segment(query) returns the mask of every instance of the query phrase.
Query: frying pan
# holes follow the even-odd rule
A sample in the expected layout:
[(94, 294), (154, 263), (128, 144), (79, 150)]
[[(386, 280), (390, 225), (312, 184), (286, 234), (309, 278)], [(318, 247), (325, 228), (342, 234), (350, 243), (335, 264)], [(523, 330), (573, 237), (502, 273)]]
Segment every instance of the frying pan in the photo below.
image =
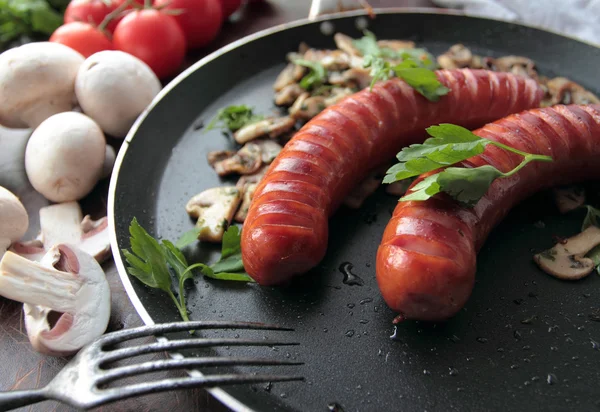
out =
[[(459, 314), (445, 323), (406, 322), (394, 327), (391, 322), (394, 316), (380, 297), (375, 279), (375, 252), (397, 199), (379, 191), (358, 210), (340, 209), (331, 220), (328, 254), (317, 268), (285, 287), (275, 288), (223, 282), (198, 277), (188, 286), (187, 297), (192, 319), (252, 320), (293, 326), (300, 346), (262, 349), (220, 348), (216, 354), (266, 355), (303, 361), (305, 366), (271, 371), (303, 374), (305, 382), (214, 389), (212, 393), (233, 409), (265, 411), (322, 410), (368, 411), (527, 410), (598, 410), (598, 383), (600, 379), (600, 331), (599, 314), (600, 278), (595, 274), (574, 283), (559, 281), (540, 272), (532, 262), (532, 254), (552, 246), (555, 236), (570, 236), (578, 232), (584, 215), (578, 212), (559, 215), (548, 192), (539, 193), (520, 205), (494, 230), (478, 257), (477, 281), (471, 299)], [(198, 62), (168, 85), (136, 123), (120, 151), (110, 187), (109, 214), (115, 258), (125, 289), (145, 323), (175, 321), (179, 315), (168, 297), (128, 277), (119, 250), (129, 247), (128, 226), (133, 216), (156, 237), (174, 240), (194, 225), (183, 210), (188, 198), (205, 189), (223, 184), (205, 160), (208, 151), (234, 147), (231, 139), (218, 131), (206, 131), (200, 127), (222, 107), (232, 104), (250, 104), (259, 113), (273, 112), (272, 83), (284, 65), (285, 55), (303, 42), (320, 49), (335, 46), (327, 28), (358, 38), (365, 23), (380, 38), (409, 39), (437, 54), (459, 41), (479, 54), (495, 56), (513, 54), (532, 57), (542, 75), (565, 75), (597, 93), (597, 69), (600, 65), (600, 50), (584, 43), (530, 27), (462, 15), (382, 10), (373, 21), (357, 11), (277, 27), (240, 40)], [(198, 244), (184, 250), (190, 261), (212, 262), (218, 257), (218, 245)], [(590, 182), (587, 192), (593, 202), (598, 189)], [(357, 275), (363, 282), (348, 282), (348, 276)]]

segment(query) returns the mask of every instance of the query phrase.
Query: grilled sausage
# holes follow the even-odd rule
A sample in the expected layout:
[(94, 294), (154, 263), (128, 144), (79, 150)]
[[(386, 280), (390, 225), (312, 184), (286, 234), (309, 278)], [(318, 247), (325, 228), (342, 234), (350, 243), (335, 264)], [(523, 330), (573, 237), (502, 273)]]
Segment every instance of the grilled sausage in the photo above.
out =
[[(496, 180), (482, 199), (472, 208), (462, 206), (444, 193), (426, 201), (399, 202), (385, 231), (378, 251), (376, 268), (378, 285), (387, 304), (404, 318), (431, 321), (448, 319), (464, 306), (474, 286), (476, 266), (476, 255), (493, 227), (503, 218), (514, 205), (542, 188), (587, 179), (600, 178), (600, 105), (586, 106), (572, 105), (530, 110), (504, 118), (475, 131), (476, 135), (503, 143), (526, 152), (553, 156), (554, 161), (549, 163), (535, 162), (529, 164), (511, 177)], [(521, 157), (488, 144), (483, 154), (462, 162), (464, 168), (491, 165), (504, 172), (511, 170), (522, 161)], [(427, 176), (423, 175), (416, 180), (411, 187)]]
[(256, 190), (242, 232), (242, 249), (244, 268), (259, 284), (268, 285), (283, 283), (293, 276), (310, 270), (324, 257), (328, 238), (328, 218), (337, 208), (356, 182), (361, 181), (369, 170), (391, 159), (402, 147), (424, 140), (426, 127), (440, 122), (450, 122), (471, 128), (479, 127), (488, 122), (539, 105), (543, 93), (535, 81), (506, 73), (464, 69), (436, 71), (437, 77), (451, 91), (437, 102), (430, 102), (401, 80), (395, 79), (376, 84), (372, 90), (363, 90), (326, 109), (306, 124), (287, 144), (272, 164)]

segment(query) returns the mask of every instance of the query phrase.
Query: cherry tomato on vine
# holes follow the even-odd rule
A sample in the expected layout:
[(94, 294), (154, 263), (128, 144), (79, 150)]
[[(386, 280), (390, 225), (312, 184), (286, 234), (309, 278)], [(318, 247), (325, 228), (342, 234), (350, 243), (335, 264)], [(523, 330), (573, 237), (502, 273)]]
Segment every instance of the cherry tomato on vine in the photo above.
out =
[(105, 50), (115, 50), (112, 43), (101, 30), (87, 23), (79, 22), (75, 21), (70, 23), (65, 24), (56, 29), (48, 41), (63, 44), (73, 49), (81, 54), (86, 58), (97, 52)]
[(161, 79), (175, 74), (182, 65), (186, 51), (186, 41), (184, 33), (173, 16), (155, 9), (144, 9), (133, 11), (126, 15), (118, 24), (113, 35), (113, 43), (116, 49), (129, 53), (145, 62), (155, 73)]
[(173, 14), (173, 16), (185, 34), (188, 49), (193, 49), (205, 46), (213, 40), (219, 32), (223, 19), (223, 14), (221, 9), (220, 0), (155, 0), (155, 6), (167, 10), (176, 10), (179, 14)]
[[(117, 8), (121, 4), (111, 0), (72, 0), (67, 7), (64, 14), (64, 22), (67, 23), (77, 22), (88, 23), (97, 27), (103, 21), (106, 16)], [(118, 23), (118, 19), (114, 19), (106, 27), (111, 33)]]

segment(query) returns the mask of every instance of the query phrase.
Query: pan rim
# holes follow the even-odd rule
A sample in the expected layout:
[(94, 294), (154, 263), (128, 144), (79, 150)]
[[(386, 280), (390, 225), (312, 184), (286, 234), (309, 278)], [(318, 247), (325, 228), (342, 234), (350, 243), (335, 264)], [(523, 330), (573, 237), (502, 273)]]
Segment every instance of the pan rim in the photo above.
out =
[[(211, 53), (193, 64), (182, 72), (162, 88), (145, 110), (139, 115), (126, 136), (117, 154), (108, 189), (107, 210), (110, 244), (117, 272), (129, 299), (145, 325), (151, 325), (155, 323), (148, 311), (141, 301), (134, 288), (131, 279), (128, 275), (121, 256), (116, 232), (115, 211), (115, 201), (120, 169), (123, 163), (130, 143), (133, 139), (139, 128), (158, 103), (184, 80), (200, 68), (229, 52), (255, 41), (290, 29), (322, 22), (352, 17), (369, 17), (366, 10), (354, 10), (326, 14), (312, 18), (308, 17), (267, 28), (239, 39)], [(373, 8), (374, 15), (412, 14), (443, 15), (456, 16), (505, 23), (537, 30), (556, 35), (600, 50), (600, 46), (579, 38), (538, 26), (488, 17), (456, 10), (419, 7), (393, 7), (389, 8)], [(221, 403), (235, 412), (259, 412), (247, 406), (223, 389), (218, 387), (205, 389)], [(185, 371), (192, 376), (202, 373), (195, 371)], [(174, 358), (184, 357), (178, 354), (169, 354)]]

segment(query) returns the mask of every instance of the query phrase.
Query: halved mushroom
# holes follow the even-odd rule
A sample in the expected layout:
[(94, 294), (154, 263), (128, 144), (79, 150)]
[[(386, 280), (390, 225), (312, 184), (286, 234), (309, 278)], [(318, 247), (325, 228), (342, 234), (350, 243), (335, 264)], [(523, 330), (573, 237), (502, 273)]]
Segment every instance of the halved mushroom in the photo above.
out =
[(537, 80), (538, 76), (537, 72), (535, 69), (535, 62), (527, 57), (509, 55), (492, 60), (492, 64), (496, 71), (508, 72)]
[(564, 187), (557, 187), (553, 189), (553, 191), (555, 202), (559, 210), (563, 214), (576, 209), (584, 205), (585, 201), (585, 192), (582, 187), (578, 186), (566, 186)]
[(354, 39), (344, 34), (340, 33), (336, 33), (334, 36), (334, 40), (337, 48), (349, 54), (350, 55), (361, 56), (361, 52), (354, 46)]
[(199, 230), (198, 239), (202, 241), (217, 242), (221, 241), (225, 230), (229, 225), (240, 203), (241, 197), (240, 191), (235, 187), (228, 186), (208, 189), (192, 197), (186, 205), (186, 212), (193, 218), (198, 218), (196, 226)]
[(322, 111), (326, 107), (325, 100), (325, 96), (311, 96), (306, 92), (299, 97), (289, 110), (290, 116), (295, 119), (308, 120), (315, 116)]
[[(110, 289), (104, 273), (94, 258), (73, 245), (59, 244), (50, 249), (40, 262), (34, 262), (8, 251), (0, 262), (0, 295), (24, 303), (25, 323), (29, 339), (35, 350), (52, 355), (61, 356), (72, 354), (104, 333), (108, 324), (110, 313)], [(52, 326), (48, 317), (53, 313), (59, 314), (58, 319)]]
[(88, 214), (83, 218), (81, 208), (77, 202), (67, 202), (52, 205), (41, 208), (39, 212), (40, 220), (40, 234), (36, 239), (28, 242), (16, 242), (10, 250), (30, 260), (38, 261), (42, 255), (57, 244), (66, 243), (76, 245), (80, 250), (91, 255), (100, 263), (106, 260), (111, 254), (107, 216), (96, 221), (92, 220)]
[(292, 83), (282, 88), (280, 91), (276, 92), (274, 99), (276, 105), (281, 106), (288, 106), (292, 104), (305, 90), (296, 83)]
[(234, 217), (235, 222), (243, 223), (247, 216), (250, 205), (255, 191), (258, 183), (250, 183), (245, 185), (244, 189), (241, 203), (239, 208)]
[(600, 244), (600, 228), (595, 226), (591, 226), (582, 232), (564, 241), (557, 244), (552, 248), (541, 253), (534, 255), (534, 260), (542, 270), (551, 275), (560, 279), (569, 280), (575, 280), (580, 279), (586, 276), (594, 270), (595, 264), (593, 260), (584, 255), (595, 247)]
[(261, 139), (253, 142), (260, 147), (261, 155), (261, 159), (263, 164), (269, 164), (275, 159), (282, 149), (282, 146), (274, 140)]
[[(261, 146), (251, 142), (246, 144), (237, 152), (221, 151), (217, 153), (213, 152), (209, 153), (209, 162), (219, 176), (224, 176), (235, 173), (240, 174), (249, 174), (253, 173), (259, 169), (262, 163), (261, 154)], [(222, 158), (225, 153), (234, 153), (230, 157)], [(210, 162), (216, 158), (220, 158), (221, 160), (214, 162)]]
[(234, 138), (238, 143), (242, 144), (263, 136), (267, 135), (271, 138), (275, 138), (285, 133), (293, 128), (296, 120), (288, 116), (284, 117), (272, 118), (265, 119), (243, 127), (234, 133)]
[(600, 103), (600, 99), (592, 93), (587, 90), (580, 85), (563, 77), (557, 77), (548, 81), (545, 85), (548, 91), (546, 97), (542, 103), (542, 106), (549, 106), (557, 104), (576, 104), (580, 105)]
[(385, 48), (390, 49), (396, 51), (406, 49), (411, 49), (415, 48), (415, 42), (406, 40), (388, 40), (385, 39), (377, 41), (377, 45), (381, 48)]
[(441, 68), (446, 69), (454, 69), (459, 68), (470, 67), (473, 59), (473, 56), (471, 52), (468, 48), (461, 44), (456, 44), (451, 46), (449, 50), (442, 55), (438, 56), (437, 61)]
[(22, 238), (27, 231), (29, 224), (28, 214), (25, 208), (18, 198), (10, 191), (0, 186), (0, 258), (8, 247)]
[(295, 83), (302, 78), (302, 74), (298, 79), (298, 67), (300, 67), (303, 73), (305, 69), (303, 66), (298, 66), (290, 62), (282, 71), (277, 77), (273, 86), (273, 89), (277, 92), (281, 91), (285, 87)]

